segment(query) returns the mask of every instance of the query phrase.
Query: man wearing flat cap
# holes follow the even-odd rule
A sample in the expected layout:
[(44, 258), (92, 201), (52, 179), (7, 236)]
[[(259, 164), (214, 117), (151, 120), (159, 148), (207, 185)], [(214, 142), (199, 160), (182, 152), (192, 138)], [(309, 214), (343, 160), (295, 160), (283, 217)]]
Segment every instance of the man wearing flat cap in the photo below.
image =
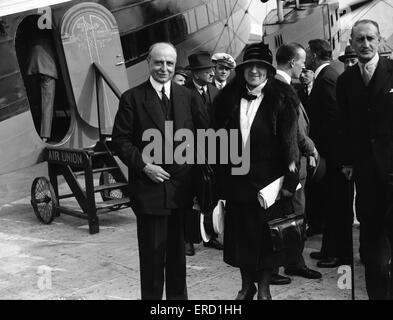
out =
[(236, 67), (236, 63), (232, 56), (226, 53), (215, 53), (212, 57), (212, 61), (216, 64), (215, 67), (215, 74), (214, 78), (213, 85), (219, 89), (222, 89), (227, 83), (227, 81), (230, 75), (232, 70)]
[[(214, 120), (213, 101), (219, 91), (216, 87), (212, 85), (214, 76), (214, 68), (215, 66), (209, 53), (205, 51), (202, 51), (191, 54), (188, 58), (190, 65), (185, 68), (191, 71), (191, 79), (187, 81), (185, 86), (188, 88), (198, 96), (200, 105), (199, 111), (200, 115), (198, 117), (201, 121), (195, 125), (199, 128), (207, 129), (214, 127), (213, 118)], [(209, 242), (204, 242), (204, 246), (222, 250), (223, 248), (222, 244), (217, 239), (217, 235), (213, 234)], [(187, 231), (186, 234), (186, 255), (194, 255), (195, 251), (193, 245), (193, 239), (187, 238)], [(192, 218), (190, 214), (186, 218), (186, 231), (195, 229), (194, 227), (195, 221), (200, 221)]]
[(345, 49), (344, 55), (342, 55), (338, 57), (339, 60), (344, 63), (344, 69), (346, 70), (347, 68), (352, 66), (358, 63), (358, 59), (357, 55), (355, 51), (352, 47), (351, 45), (347, 45)]

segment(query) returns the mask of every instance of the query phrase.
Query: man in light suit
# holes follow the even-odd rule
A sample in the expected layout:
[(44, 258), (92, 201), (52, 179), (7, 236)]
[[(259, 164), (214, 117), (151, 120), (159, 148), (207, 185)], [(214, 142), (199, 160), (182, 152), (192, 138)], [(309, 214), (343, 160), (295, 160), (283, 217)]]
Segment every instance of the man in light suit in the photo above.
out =
[[(301, 154), (299, 174), (299, 181), (302, 187), (295, 192), (292, 202), (295, 214), (304, 215), (306, 199), (304, 190), (307, 176), (307, 163), (309, 159), (315, 167), (318, 153), (313, 142), (309, 137), (309, 120), (306, 112), (301, 102), (299, 105), (298, 134), (298, 138), (299, 150)], [(276, 79), (291, 85), (293, 79), (299, 79), (301, 73), (305, 65), (306, 53), (304, 49), (300, 44), (294, 43), (282, 45), (277, 51), (276, 56), (277, 66)], [(302, 255), (304, 247), (304, 241), (299, 248), (291, 249), (287, 254), (285, 266), (285, 273), (289, 275), (295, 275), (310, 279), (319, 279), (322, 275), (318, 272), (307, 267)], [(284, 278), (276, 272), (272, 277), (272, 284), (284, 284)], [(287, 279), (286, 283), (290, 283)]]
[(371, 20), (360, 20), (353, 25), (350, 43), (358, 56), (359, 61), (357, 65), (350, 67), (339, 77), (337, 85), (337, 98), (343, 117), (342, 127), (343, 131), (342, 137), (343, 145), (341, 156), (344, 174), (350, 179), (353, 175), (356, 187), (356, 212), (360, 225), (360, 249), (365, 268), (366, 289), (370, 299), (392, 299), (392, 271), (389, 261), (392, 257), (392, 235), (393, 231), (392, 212), (387, 209), (392, 206), (392, 195), (388, 195), (389, 190), (388, 181), (393, 169), (393, 62), (381, 56), (377, 52), (381, 37), (378, 24)]
[(33, 43), (30, 54), (27, 70), (27, 75), (33, 77), (32, 81), (39, 82), (41, 93), (41, 114), (40, 135), (43, 141), (46, 142), (51, 138), (52, 125), (56, 88), (56, 82), (58, 78), (57, 64), (50, 32), (47, 30), (38, 30), (34, 39), (33, 37)]
[[(197, 102), (189, 90), (171, 81), (174, 74), (177, 55), (175, 47), (168, 43), (156, 43), (150, 47), (147, 59), (150, 74), (150, 78), (142, 84), (127, 91), (122, 95), (114, 124), (112, 137), (115, 148), (119, 157), (129, 167), (129, 174), (130, 196), (132, 207), (137, 219), (137, 231), (140, 263), (141, 295), (142, 299), (157, 300), (162, 299), (164, 280), (165, 276), (166, 298), (181, 300), (187, 299), (186, 275), (186, 263), (184, 243), (184, 209), (192, 206), (193, 193), (192, 178), (192, 165), (186, 164), (179, 165), (175, 163), (151, 159), (142, 152), (151, 141), (143, 141), (142, 137), (146, 130), (155, 130), (160, 133), (164, 142), (165, 125), (171, 122), (174, 126), (174, 131), (183, 128), (194, 130), (192, 111)], [(174, 142), (174, 151), (180, 142)], [(165, 155), (165, 147), (162, 145), (162, 154)]]
[[(191, 71), (191, 79), (188, 80), (185, 85), (188, 88), (194, 93), (198, 100), (200, 117), (197, 118), (202, 120), (195, 124), (200, 128), (206, 129), (214, 127), (214, 117), (213, 102), (219, 91), (213, 84), (214, 74), (214, 64), (209, 53), (205, 51), (201, 51), (190, 55), (188, 58), (189, 62), (187, 69)], [(186, 217), (186, 230), (191, 230), (195, 229), (197, 223), (199, 223), (199, 219), (195, 219), (194, 212), (190, 210)], [(218, 234), (213, 234), (208, 242), (203, 242), (204, 246), (214, 248), (218, 250), (223, 250), (223, 245), (217, 240)], [(186, 233), (186, 254), (191, 256), (195, 254), (195, 250), (193, 244), (193, 239), (190, 239)]]
[(353, 214), (349, 206), (351, 195), (349, 184), (341, 173), (341, 165), (339, 161), (339, 150), (337, 143), (339, 136), (339, 111), (336, 99), (336, 84), (339, 73), (329, 64), (332, 57), (332, 49), (327, 41), (320, 39), (309, 40), (309, 46), (306, 51), (306, 67), (315, 71), (315, 79), (306, 108), (310, 121), (310, 137), (316, 145), (320, 156), (326, 160), (326, 173), (322, 180), (317, 183), (311, 182), (307, 191), (307, 200), (306, 210), (310, 212), (310, 218), (315, 214), (321, 214), (324, 221), (323, 238), (320, 252), (312, 252), (311, 257), (319, 260), (317, 266), (321, 268), (333, 268), (345, 264), (350, 264), (352, 253), (351, 241)]

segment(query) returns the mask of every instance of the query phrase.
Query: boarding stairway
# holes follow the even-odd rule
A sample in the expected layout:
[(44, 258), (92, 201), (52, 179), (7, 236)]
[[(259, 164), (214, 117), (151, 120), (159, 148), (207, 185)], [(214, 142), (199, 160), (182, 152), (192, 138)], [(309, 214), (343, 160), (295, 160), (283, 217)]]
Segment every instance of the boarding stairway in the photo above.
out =
[[(92, 63), (96, 74), (98, 119), (99, 127), (99, 140), (94, 147), (79, 149), (70, 149), (48, 146), (44, 152), (44, 160), (48, 162), (49, 180), (45, 177), (38, 177), (33, 182), (31, 193), (31, 203), (38, 219), (45, 224), (49, 224), (62, 213), (88, 220), (90, 234), (99, 233), (99, 214), (116, 210), (123, 206), (130, 207), (128, 181), (115, 157), (110, 135), (102, 132), (100, 119), (101, 109), (99, 94), (100, 89), (98, 83), (103, 79), (120, 100), (121, 93), (99, 64)], [(63, 176), (71, 191), (64, 194), (59, 194), (59, 176)], [(63, 204), (64, 199), (75, 198), (80, 208), (75, 208), (75, 202)], [(96, 201), (96, 193), (100, 193), (102, 201)]]

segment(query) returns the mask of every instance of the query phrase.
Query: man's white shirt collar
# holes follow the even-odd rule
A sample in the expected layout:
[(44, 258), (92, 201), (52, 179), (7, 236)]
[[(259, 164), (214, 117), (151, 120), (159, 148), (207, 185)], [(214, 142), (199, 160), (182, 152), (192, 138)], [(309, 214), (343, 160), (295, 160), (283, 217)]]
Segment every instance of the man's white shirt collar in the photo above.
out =
[(362, 73), (364, 67), (368, 70), (372, 70), (372, 74), (371, 75), (374, 73), (379, 61), (379, 54), (377, 53), (371, 60), (364, 64), (359, 61), (358, 64), (361, 71)]
[(292, 80), (290, 75), (289, 75), (285, 72), (281, 70), (278, 69), (277, 68), (276, 73), (284, 78), (287, 84), (291, 84), (291, 80)]
[(162, 98), (161, 93), (162, 95), (161, 91), (163, 86), (165, 87), (165, 93), (168, 98), (169, 99), (170, 99), (171, 83), (171, 81), (169, 81), (164, 84), (157, 82), (151, 75), (149, 80), (151, 84), (158, 94), (159, 97)]
[(318, 67), (315, 71), (315, 79), (317, 78), (320, 73), (323, 69), (324, 68), (330, 64), (329, 62), (327, 63), (325, 63)]
[(206, 94), (207, 90), (207, 85), (203, 86), (198, 85), (193, 79), (193, 82), (195, 86), (195, 87), (199, 90), (197, 91), (201, 93), (202, 89)]
[(215, 80), (216, 86), (217, 88), (221, 89), (221, 88), (225, 87), (226, 83), (226, 81), (222, 82), (220, 82), (215, 79), (214, 82)]

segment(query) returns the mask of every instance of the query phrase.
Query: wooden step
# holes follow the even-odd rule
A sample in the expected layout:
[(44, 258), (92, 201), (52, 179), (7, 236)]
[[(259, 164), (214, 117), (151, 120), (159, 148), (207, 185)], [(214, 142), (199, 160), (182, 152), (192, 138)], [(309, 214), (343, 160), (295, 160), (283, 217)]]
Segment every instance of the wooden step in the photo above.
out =
[[(93, 174), (97, 173), (113, 171), (119, 169), (118, 167), (101, 167), (103, 168), (99, 168), (93, 169)], [(85, 171), (76, 171), (73, 173), (77, 176), (80, 176), (85, 174)]]
[(96, 207), (98, 210), (103, 209), (114, 207), (114, 206), (127, 205), (130, 203), (130, 199), (128, 197), (124, 197), (124, 198), (115, 199), (96, 203)]
[(92, 155), (94, 157), (107, 155), (111, 155), (113, 154), (109, 151), (94, 151)]
[(108, 190), (117, 189), (128, 186), (128, 183), (114, 183), (112, 184), (107, 184), (96, 186), (94, 188), (94, 192), (99, 192), (104, 190)]

